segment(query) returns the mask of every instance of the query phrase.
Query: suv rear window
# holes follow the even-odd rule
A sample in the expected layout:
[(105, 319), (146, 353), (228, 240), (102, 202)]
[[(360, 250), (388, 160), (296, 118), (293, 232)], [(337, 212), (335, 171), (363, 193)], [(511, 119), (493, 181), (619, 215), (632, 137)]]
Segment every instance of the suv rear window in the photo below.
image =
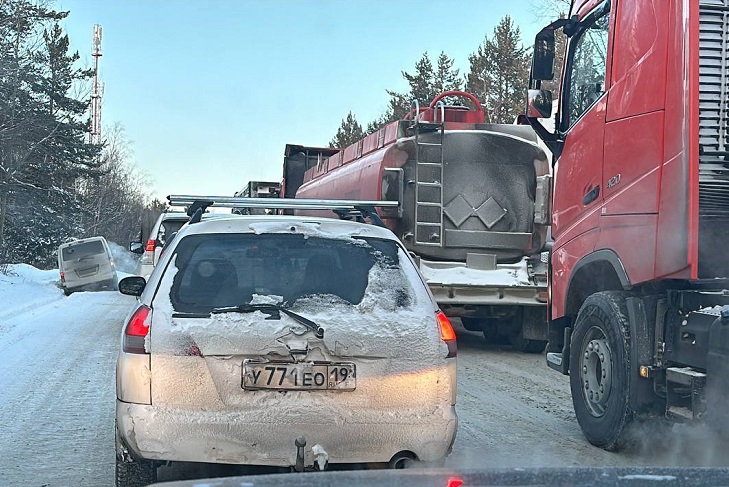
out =
[(411, 290), (400, 267), (397, 244), (393, 241), (367, 238), (340, 240), (282, 234), (207, 234), (186, 236), (178, 245), (173, 256), (178, 270), (171, 287), (170, 298), (174, 309), (183, 312), (206, 312), (215, 307), (233, 306), (250, 303), (254, 295), (280, 296), (283, 302), (291, 305), (299, 298), (325, 295), (344, 304), (360, 304), (374, 272), (379, 273), (379, 291), (396, 297), (397, 306), (407, 306), (411, 300)]
[(157, 239), (163, 246), (167, 239), (180, 230), (180, 229), (188, 220), (186, 219), (182, 220), (171, 219), (162, 221), (157, 235)]
[(100, 240), (97, 240), (66, 247), (62, 249), (62, 255), (64, 260), (80, 259), (91, 256), (105, 253), (104, 246)]

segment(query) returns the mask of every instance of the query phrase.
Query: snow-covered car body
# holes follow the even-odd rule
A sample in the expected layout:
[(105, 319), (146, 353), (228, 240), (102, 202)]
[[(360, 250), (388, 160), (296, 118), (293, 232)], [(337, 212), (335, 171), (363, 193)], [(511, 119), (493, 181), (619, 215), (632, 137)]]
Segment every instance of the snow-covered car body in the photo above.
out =
[[(360, 223), (305, 217), (231, 215), (184, 226), (163, 254), (125, 327), (117, 368), (117, 399), (118, 458), (129, 461), (180, 461), (282, 466), (383, 462), (410, 456), (424, 461), (440, 461), (449, 453), (457, 430), (455, 336), (404, 247), (390, 230)], [(306, 446), (297, 449), (296, 440), (305, 439)]]
[(79, 290), (105, 287), (113, 290), (117, 284), (117, 275), (111, 252), (106, 240), (99, 236), (77, 240), (60, 245), (57, 252), (57, 256), (62, 288), (67, 295)]

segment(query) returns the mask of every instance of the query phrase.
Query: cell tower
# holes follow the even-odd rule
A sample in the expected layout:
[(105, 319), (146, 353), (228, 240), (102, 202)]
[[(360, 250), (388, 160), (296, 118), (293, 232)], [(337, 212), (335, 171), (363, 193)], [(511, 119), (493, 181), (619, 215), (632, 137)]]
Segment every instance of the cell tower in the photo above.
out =
[(89, 142), (93, 144), (99, 143), (101, 132), (101, 104), (102, 94), (100, 88), (98, 75), (99, 59), (102, 55), (101, 49), (102, 33), (102, 25), (95, 24), (93, 34), (93, 48), (92, 55), (94, 58), (94, 68), (93, 89), (91, 97), (91, 125), (89, 135)]

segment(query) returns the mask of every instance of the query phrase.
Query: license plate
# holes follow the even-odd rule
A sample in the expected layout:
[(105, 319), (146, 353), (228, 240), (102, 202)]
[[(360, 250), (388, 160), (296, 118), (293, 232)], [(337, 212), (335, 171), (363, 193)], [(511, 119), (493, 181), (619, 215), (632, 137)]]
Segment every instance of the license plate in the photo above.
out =
[(339, 363), (323, 364), (301, 363), (296, 364), (284, 363), (264, 363), (245, 360), (243, 364), (242, 388), (248, 390), (272, 389), (277, 390), (326, 390), (349, 391), (354, 390), (356, 386), (356, 369), (354, 363)]

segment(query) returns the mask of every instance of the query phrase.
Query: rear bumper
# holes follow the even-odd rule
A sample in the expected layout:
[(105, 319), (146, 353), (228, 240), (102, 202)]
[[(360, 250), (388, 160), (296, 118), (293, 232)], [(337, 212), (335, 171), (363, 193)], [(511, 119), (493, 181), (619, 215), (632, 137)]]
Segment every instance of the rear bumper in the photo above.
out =
[(307, 465), (312, 457), (311, 447), (319, 443), (327, 452), (331, 463), (374, 463), (387, 462), (397, 453), (404, 450), (411, 451), (422, 461), (438, 461), (447, 456), (454, 442), (457, 429), (457, 417), (454, 405), (444, 409), (435, 408), (432, 415), (394, 419), (380, 413), (371, 413), (356, 423), (312, 412), (311, 417), (281, 418), (280, 422), (272, 423), (260, 422), (254, 412), (236, 413), (215, 411), (205, 412), (166, 410), (152, 406), (126, 403), (117, 400), (116, 415), (120, 438), (136, 457), (153, 460), (240, 464), (288, 467), (296, 464), (295, 439), (302, 436), (307, 440), (306, 453)]
[(447, 305), (511, 305), (534, 306), (546, 306), (545, 302), (539, 300), (539, 294), (547, 291), (547, 287), (534, 285), (526, 286), (511, 286), (507, 287), (495, 286), (429, 283), (429, 287), (437, 303), (442, 306)]
[(437, 303), (441, 306), (491, 306), (495, 305), (546, 306), (545, 296), (547, 289), (546, 276), (535, 277), (529, 267), (528, 259), (524, 258), (520, 262), (513, 264), (498, 264), (493, 270), (482, 270), (468, 267), (464, 262), (438, 262), (420, 261), (420, 268)]
[(83, 278), (75, 277), (68, 278), (70, 274), (67, 274), (62, 285), (67, 289), (77, 289), (101, 284), (112, 280), (117, 276), (115, 271), (110, 270), (108, 271), (103, 271), (91, 276)]

